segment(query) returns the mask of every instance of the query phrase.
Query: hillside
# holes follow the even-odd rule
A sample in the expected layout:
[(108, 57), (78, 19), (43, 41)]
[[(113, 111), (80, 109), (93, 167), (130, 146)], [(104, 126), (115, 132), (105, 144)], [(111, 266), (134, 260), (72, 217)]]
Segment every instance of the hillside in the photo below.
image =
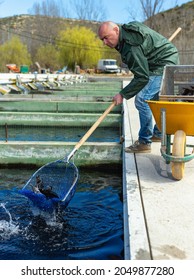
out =
[(19, 15), (19, 16), (0, 18), (0, 43), (2, 43), (10, 37), (11, 35), (16, 34), (21, 36), (23, 42), (28, 45), (28, 49), (32, 51), (32, 55), (39, 45), (50, 42), (51, 43), (54, 41), (60, 30), (64, 30), (67, 28), (72, 27), (77, 25), (82, 26), (86, 26), (84, 27), (90, 28), (95, 32), (98, 30), (99, 23), (95, 22), (78, 20), (52, 17), (41, 16), (23, 15)]
[[(183, 29), (173, 42), (175, 44), (179, 51), (180, 56), (181, 64), (194, 64), (194, 35), (193, 37), (194, 31), (194, 1), (191, 1), (182, 5), (158, 14), (154, 16), (154, 21), (155, 25), (154, 29), (162, 34), (168, 38), (179, 26)], [(145, 22), (149, 25), (149, 21)]]

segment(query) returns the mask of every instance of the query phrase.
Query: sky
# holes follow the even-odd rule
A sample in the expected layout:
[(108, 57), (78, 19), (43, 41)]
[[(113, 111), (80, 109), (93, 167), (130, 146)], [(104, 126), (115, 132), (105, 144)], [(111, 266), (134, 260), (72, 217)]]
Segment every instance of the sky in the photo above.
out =
[[(139, 0), (101, 0), (104, 7), (105, 7), (107, 16), (106, 20), (110, 20), (121, 24), (135, 19), (136, 20), (143, 21)], [(45, 1), (46, 0), (0, 0), (0, 18), (11, 16), (23, 14), (28, 14), (34, 3)], [(164, 0), (163, 10), (167, 10), (176, 6), (177, 5), (179, 6), (184, 3), (191, 2), (187, 0)], [(62, 0), (64, 3), (64, 7), (66, 3), (66, 6), (70, 5), (71, 0)]]

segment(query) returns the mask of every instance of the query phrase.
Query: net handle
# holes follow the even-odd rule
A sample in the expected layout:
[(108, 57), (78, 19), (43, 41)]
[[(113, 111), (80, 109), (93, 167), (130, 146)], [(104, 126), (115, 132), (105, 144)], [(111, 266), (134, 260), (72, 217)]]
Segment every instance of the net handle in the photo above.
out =
[(176, 31), (170, 36), (168, 40), (171, 41), (173, 40), (182, 29), (181, 27), (178, 27)]
[(95, 130), (100, 124), (108, 114), (114, 107), (116, 104), (116, 103), (114, 100), (111, 104), (97, 120), (92, 126), (80, 140), (75, 146), (73, 150), (69, 155), (67, 158), (67, 160), (68, 162), (75, 153), (85, 142)]

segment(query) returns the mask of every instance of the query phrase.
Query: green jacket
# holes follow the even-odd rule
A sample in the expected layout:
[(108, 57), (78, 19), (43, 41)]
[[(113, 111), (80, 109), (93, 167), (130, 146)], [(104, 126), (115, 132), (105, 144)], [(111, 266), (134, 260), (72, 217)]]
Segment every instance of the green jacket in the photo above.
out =
[(163, 70), (165, 65), (174, 65), (179, 63), (178, 51), (174, 45), (164, 37), (155, 31), (143, 24), (138, 22), (132, 22), (127, 24), (122, 25), (120, 28), (119, 42), (116, 49), (121, 55), (122, 60), (128, 67), (130, 71), (134, 74), (134, 78), (132, 80), (125, 88), (120, 91), (120, 93), (124, 98), (129, 99), (136, 95), (140, 91), (142, 90), (149, 80), (149, 76), (163, 75)]

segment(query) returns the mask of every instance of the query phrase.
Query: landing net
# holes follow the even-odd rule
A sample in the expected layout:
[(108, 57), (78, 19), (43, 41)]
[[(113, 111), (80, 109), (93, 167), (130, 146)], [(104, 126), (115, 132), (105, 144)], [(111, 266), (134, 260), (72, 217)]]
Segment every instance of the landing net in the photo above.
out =
[(66, 162), (63, 160), (57, 160), (57, 161), (47, 164), (42, 167), (34, 173), (32, 177), (31, 177), (23, 188), (21, 192), (25, 195), (30, 199), (34, 200), (39, 199), (41, 203), (46, 203), (50, 206), (50, 201), (57, 202), (63, 202), (67, 206), (74, 194), (76, 189), (76, 185), (79, 175), (77, 167), (71, 162)]

